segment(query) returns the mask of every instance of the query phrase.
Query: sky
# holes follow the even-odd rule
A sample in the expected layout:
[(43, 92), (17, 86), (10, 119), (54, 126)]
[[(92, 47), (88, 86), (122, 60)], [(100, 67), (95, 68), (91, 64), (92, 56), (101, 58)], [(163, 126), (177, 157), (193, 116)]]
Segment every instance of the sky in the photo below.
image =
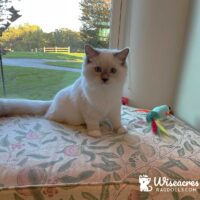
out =
[(19, 14), (23, 16), (19, 18), (13, 23), (12, 22), (12, 26), (23, 25), (21, 24), (27, 23), (31, 24), (38, 25), (44, 30), (42, 31), (49, 32), (56, 30), (54, 29), (63, 28), (68, 28), (74, 31), (79, 31), (80, 25), (81, 27), (81, 23), (79, 20), (81, 13), (79, 5), (80, 0), (13, 0), (13, 4), (15, 8), (15, 9), (20, 10)]

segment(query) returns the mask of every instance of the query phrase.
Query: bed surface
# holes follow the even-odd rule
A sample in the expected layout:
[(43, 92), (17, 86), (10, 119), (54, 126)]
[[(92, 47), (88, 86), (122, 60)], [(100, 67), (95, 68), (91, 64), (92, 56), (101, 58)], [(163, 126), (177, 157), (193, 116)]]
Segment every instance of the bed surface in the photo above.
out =
[[(166, 199), (183, 200), (200, 199), (200, 186), (182, 187), (158, 187), (156, 188), (153, 181), (155, 177), (165, 177), (169, 179), (182, 181), (187, 180), (191, 180), (200, 182), (200, 133), (192, 129), (176, 118), (171, 116), (163, 122), (169, 133), (169, 137), (159, 137), (148, 130), (145, 118), (145, 113), (136, 111), (133, 107), (122, 106), (122, 120), (124, 125), (128, 130), (128, 134), (118, 135), (112, 132), (109, 124), (103, 124), (102, 128), (104, 135), (100, 138), (96, 139), (86, 135), (86, 130), (84, 126), (69, 126), (57, 123), (36, 117), (13, 117), (0, 119), (0, 200), (44, 199), (67, 200), (109, 200)], [(148, 192), (140, 192), (139, 176), (147, 174), (151, 181), (147, 188), (153, 190)], [(170, 191), (157, 191), (161, 189), (171, 188)]]

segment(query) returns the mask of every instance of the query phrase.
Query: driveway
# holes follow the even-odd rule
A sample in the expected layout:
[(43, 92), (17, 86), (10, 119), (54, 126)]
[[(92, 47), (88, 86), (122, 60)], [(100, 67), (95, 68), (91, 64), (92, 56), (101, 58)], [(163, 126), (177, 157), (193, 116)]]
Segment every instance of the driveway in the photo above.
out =
[(28, 67), (43, 69), (47, 69), (63, 71), (77, 72), (81, 72), (81, 69), (71, 68), (57, 66), (53, 66), (45, 64), (45, 62), (48, 62), (65, 61), (67, 60), (56, 60), (40, 59), (36, 59), (18, 58), (3, 58), (3, 65), (7, 65), (13, 67), (11, 66)]

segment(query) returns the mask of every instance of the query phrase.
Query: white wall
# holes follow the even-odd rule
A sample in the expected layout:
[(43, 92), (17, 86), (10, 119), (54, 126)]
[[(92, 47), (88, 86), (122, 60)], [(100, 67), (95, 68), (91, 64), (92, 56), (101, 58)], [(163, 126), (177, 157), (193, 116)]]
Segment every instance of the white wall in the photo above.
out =
[(189, 7), (189, 0), (128, 0), (125, 30), (125, 37), (124, 46), (129, 46), (131, 49), (131, 53), (129, 57), (129, 75), (126, 87), (125, 88), (125, 95), (129, 97), (131, 105), (144, 108), (151, 108), (158, 105), (165, 104), (172, 105), (174, 100), (175, 91), (179, 69), (180, 61), (182, 50)]
[(185, 51), (183, 63), (182, 67), (182, 71), (179, 86), (177, 92), (177, 97), (175, 105), (175, 111), (176, 115), (183, 119), (197, 129), (200, 130), (200, 0), (192, 0), (193, 4), (192, 6), (190, 24), (188, 32), (187, 42), (185, 46)]

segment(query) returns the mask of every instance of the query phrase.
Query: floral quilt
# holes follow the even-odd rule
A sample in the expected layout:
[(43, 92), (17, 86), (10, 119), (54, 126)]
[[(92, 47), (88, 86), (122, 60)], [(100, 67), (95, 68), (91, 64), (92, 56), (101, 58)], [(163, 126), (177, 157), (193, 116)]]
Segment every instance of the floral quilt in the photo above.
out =
[(162, 136), (154, 135), (149, 129), (145, 119), (146, 113), (140, 112), (130, 107), (122, 106), (122, 121), (124, 126), (128, 129), (128, 133), (119, 135), (114, 132), (109, 123), (102, 124), (101, 128), (103, 132), (102, 137), (97, 139), (87, 136), (86, 128), (83, 126), (71, 126), (57, 123), (38, 117), (32, 117), (28, 116), (20, 117), (0, 118), (0, 199), (3, 200), (68, 200), (135, 200), (139, 199), (146, 200), (150, 199), (153, 200), (193, 200), (200, 199), (200, 133), (194, 130), (178, 119), (173, 116), (169, 116), (162, 124), (168, 130), (168, 136)]

